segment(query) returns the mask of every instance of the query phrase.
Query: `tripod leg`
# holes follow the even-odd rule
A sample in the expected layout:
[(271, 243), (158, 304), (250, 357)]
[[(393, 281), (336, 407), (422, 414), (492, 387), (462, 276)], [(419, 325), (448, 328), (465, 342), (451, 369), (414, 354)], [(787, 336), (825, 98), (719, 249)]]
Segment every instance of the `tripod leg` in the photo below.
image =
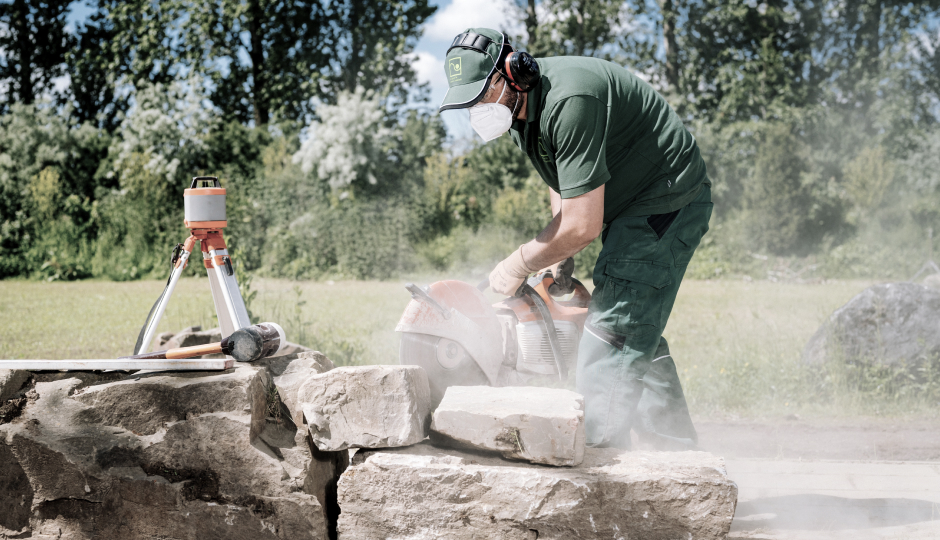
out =
[(211, 249), (203, 252), (213, 298), (217, 313), (223, 338), (229, 336), (236, 330), (250, 326), (251, 324), (243, 299), (240, 293), (230, 258), (226, 249)]
[(134, 354), (140, 354), (148, 352), (157, 328), (171, 296), (186, 265), (192, 249), (194, 242), (188, 239), (173, 270), (168, 285), (155, 309), (153, 316), (147, 323), (140, 347)]

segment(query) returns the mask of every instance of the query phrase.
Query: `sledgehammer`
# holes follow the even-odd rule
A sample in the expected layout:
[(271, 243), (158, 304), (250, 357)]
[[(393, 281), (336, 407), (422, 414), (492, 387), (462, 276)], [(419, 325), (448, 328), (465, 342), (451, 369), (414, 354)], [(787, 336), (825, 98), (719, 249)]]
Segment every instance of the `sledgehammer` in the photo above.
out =
[(286, 347), (286, 339), (284, 331), (279, 324), (271, 322), (265, 322), (237, 330), (218, 343), (177, 348), (124, 357), (120, 359), (146, 360), (159, 359), (183, 359), (212, 354), (225, 354), (233, 357), (238, 362), (253, 362), (266, 357), (275, 356)]

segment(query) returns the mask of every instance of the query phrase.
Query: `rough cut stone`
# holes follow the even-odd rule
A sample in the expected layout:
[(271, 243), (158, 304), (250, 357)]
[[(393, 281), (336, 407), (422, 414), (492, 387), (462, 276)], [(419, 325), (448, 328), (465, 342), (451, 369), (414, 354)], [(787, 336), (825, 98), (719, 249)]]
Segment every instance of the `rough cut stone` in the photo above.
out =
[(920, 367), (925, 361), (937, 358), (940, 353), (940, 332), (936, 323), (940, 318), (940, 291), (917, 284), (905, 282), (875, 285), (866, 289), (832, 314), (809, 341), (804, 350), (804, 361), (819, 364), (832, 361), (843, 361), (854, 364), (878, 364), (896, 367)]
[(319, 449), (325, 451), (337, 451), (352, 448), (380, 448), (406, 446), (420, 442), (426, 437), (430, 418), (430, 391), (426, 373), (419, 366), (363, 366), (359, 367), (341, 367), (308, 378), (299, 389), (297, 399), (300, 404), (311, 438)]
[(187, 540), (196, 539), (327, 539), (338, 510), (335, 502), (336, 480), (349, 461), (347, 452), (323, 453), (310, 445), (305, 431), (296, 427), (278, 396), (271, 375), (264, 366), (241, 364), (226, 372), (137, 374), (120, 381), (88, 384), (77, 378), (40, 381), (27, 394), (30, 402), (12, 423), (0, 425), (0, 537), (58, 538), (76, 540), (107, 538)]
[(730, 527), (736, 505), (737, 487), (727, 476), (722, 459), (703, 452), (625, 452), (614, 449), (587, 448), (582, 465), (572, 468), (546, 467), (436, 447), (424, 443), (406, 448), (377, 451), (359, 451), (339, 482), (338, 493), (341, 512), (338, 524), (339, 538), (461, 539), (514, 540), (532, 538), (543, 540), (571, 540), (603, 538), (652, 540), (723, 540)]
[[(275, 372), (274, 382), (278, 390), (281, 399), (288, 408), (296, 425), (303, 425), (303, 414), (298, 397), (298, 393), (301, 387), (310, 377), (324, 373), (334, 368), (334, 364), (323, 354), (317, 351), (301, 353), (282, 370)], [(269, 369), (276, 366), (271, 365)]]
[(213, 328), (203, 332), (202, 326), (193, 326), (185, 328), (174, 334), (170, 333), (163, 333), (158, 336), (155, 350), (192, 346), (220, 342), (221, 340), (221, 328)]
[(29, 378), (30, 374), (25, 370), (20, 370), (0, 369), (0, 406), (7, 400), (12, 398), (17, 394)]
[(556, 466), (573, 466), (582, 462), (585, 443), (583, 397), (572, 391), (539, 387), (507, 387), (467, 386), (448, 388), (440, 405), (433, 414), (431, 427), (433, 439), (437, 439), (436, 435), (442, 436), (442, 441), (452, 442), (458, 446), (501, 453), (503, 457)]

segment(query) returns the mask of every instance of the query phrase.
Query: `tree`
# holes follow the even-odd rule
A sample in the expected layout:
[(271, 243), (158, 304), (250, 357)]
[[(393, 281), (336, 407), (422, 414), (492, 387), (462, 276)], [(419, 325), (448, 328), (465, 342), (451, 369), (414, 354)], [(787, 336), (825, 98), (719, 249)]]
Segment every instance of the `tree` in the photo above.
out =
[(245, 123), (252, 121), (258, 126), (267, 124), (274, 113), (285, 119), (301, 119), (308, 110), (308, 99), (317, 94), (321, 67), (327, 63), (333, 41), (330, 35), (334, 31), (322, 2), (314, 0), (291, 2), (280, 0), (216, 0), (209, 2), (178, 0), (172, 5), (183, 20), (181, 35), (183, 60), (195, 71), (206, 76), (213, 86), (210, 98), (226, 117)]
[(252, 121), (258, 126), (267, 124), (273, 116), (286, 120), (305, 121), (312, 112), (310, 98), (317, 97), (332, 103), (340, 90), (354, 91), (360, 85), (387, 95), (413, 82), (414, 78), (407, 56), (415, 45), (421, 25), (434, 10), (425, 0), (367, 2), (363, 0), (349, 0), (327, 3), (316, 0), (216, 0), (209, 2), (174, 0), (174, 8), (182, 22), (182, 60), (195, 71), (207, 76), (212, 85), (211, 101), (228, 117), (244, 122)]
[(661, 68), (656, 57), (656, 47), (649, 21), (656, 17), (643, 0), (618, 1), (614, 0), (514, 0), (509, 7), (509, 19), (524, 21), (524, 34), (511, 36), (514, 43), (536, 57), (567, 55), (599, 57), (622, 64), (635, 71), (640, 71), (657, 79), (655, 71)]
[[(512, 42), (530, 54), (537, 57), (546, 56), (550, 45), (542, 42), (545, 40), (545, 34), (539, 32), (539, 24), (536, 0), (514, 0), (510, 5), (509, 16), (510, 20), (520, 20), (524, 21), (525, 35), (511, 35)], [(506, 28), (502, 31), (506, 32)]]
[(511, 6), (511, 17), (525, 20), (526, 36), (518, 36), (529, 53), (535, 56), (554, 56), (559, 55), (592, 56), (609, 58), (616, 49), (618, 40), (615, 31), (621, 20), (621, 10), (623, 2), (608, 0), (545, 0), (541, 2), (541, 8), (545, 14), (541, 22), (538, 17), (536, 0), (516, 0)]
[(98, 68), (111, 74), (114, 80), (136, 87), (142, 81), (146, 84), (169, 84), (180, 71), (178, 44), (176, 40), (180, 38), (174, 30), (177, 25), (177, 14), (173, 10), (169, 0), (97, 0), (100, 17), (96, 17), (98, 26), (106, 29), (107, 40), (102, 40), (101, 62)]
[(408, 92), (415, 81), (410, 56), (421, 34), (421, 27), (437, 8), (429, 5), (427, 0), (344, 0), (331, 3), (332, 17), (337, 32), (333, 37), (333, 44), (321, 98), (332, 103), (340, 91), (354, 92), (359, 86), (378, 92), (383, 98), (392, 98), (402, 105), (408, 100)]
[[(39, 269), (54, 250), (60, 261), (65, 250), (74, 256), (81, 239), (87, 241), (94, 238), (92, 202), (97, 189), (110, 187), (106, 178), (101, 184), (95, 173), (107, 153), (108, 138), (90, 126), (75, 126), (51, 108), (14, 103), (7, 114), (0, 116), (0, 277), (27, 275)], [(44, 242), (43, 249), (37, 249), (37, 242)]]
[(0, 36), (0, 50), (5, 51), (0, 61), (0, 83), (7, 87), (6, 107), (15, 102), (30, 105), (45, 93), (54, 94), (55, 79), (63, 75), (65, 55), (74, 40), (65, 30), (67, 10), (71, 0), (14, 0), (9, 3), (0, 3), (0, 24), (5, 30)]
[(676, 38), (678, 63), (686, 68), (681, 72), (682, 95), (692, 95), (691, 108), (696, 116), (725, 123), (754, 118), (771, 119), (790, 106), (802, 106), (812, 102), (815, 88), (803, 74), (811, 58), (811, 32), (806, 28), (811, 22), (794, 11), (787, 0), (771, 0), (758, 4), (743, 0), (700, 0), (689, 4), (686, 15), (688, 21), (686, 30)]
[(678, 16), (678, 10), (676, 4), (678, 0), (657, 0), (660, 10), (662, 22), (661, 27), (663, 36), (664, 54), (664, 72), (668, 90), (671, 92), (676, 92), (680, 89), (679, 72), (678, 47), (676, 36), (676, 27)]
[(89, 122), (110, 132), (117, 128), (120, 114), (126, 112), (128, 105), (127, 97), (119, 94), (117, 87), (122, 65), (121, 57), (116, 58), (110, 47), (117, 34), (113, 26), (102, 13), (98, 12), (92, 15), (88, 23), (79, 28), (76, 41), (73, 46), (66, 54), (67, 71), (71, 81), (68, 93), (64, 100), (72, 106), (73, 117), (80, 123)]
[[(827, 105), (835, 106), (866, 119), (865, 128), (869, 135), (873, 135), (880, 129), (876, 116), (871, 114), (875, 101), (895, 99), (884, 85), (887, 79), (893, 82), (895, 92), (899, 86), (913, 92), (919, 92), (919, 85), (914, 82), (924, 71), (924, 65), (916, 66), (909, 52), (923, 36), (931, 34), (930, 26), (936, 19), (940, 5), (939, 0), (871, 0), (841, 1), (831, 0), (823, 3), (815, 10), (804, 7), (801, 15), (819, 18), (821, 22), (814, 36), (814, 63), (815, 79), (829, 86)], [(925, 114), (928, 107), (921, 106), (909, 112), (915, 115)]]

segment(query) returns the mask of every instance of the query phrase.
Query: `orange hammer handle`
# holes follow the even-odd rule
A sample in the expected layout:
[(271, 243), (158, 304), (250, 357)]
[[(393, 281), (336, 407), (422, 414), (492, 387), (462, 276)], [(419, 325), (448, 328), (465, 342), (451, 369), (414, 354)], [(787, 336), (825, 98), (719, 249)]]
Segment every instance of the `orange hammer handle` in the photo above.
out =
[(218, 354), (222, 353), (222, 343), (211, 343), (209, 344), (186, 347), (171, 349), (166, 351), (166, 359), (182, 359), (211, 354)]

